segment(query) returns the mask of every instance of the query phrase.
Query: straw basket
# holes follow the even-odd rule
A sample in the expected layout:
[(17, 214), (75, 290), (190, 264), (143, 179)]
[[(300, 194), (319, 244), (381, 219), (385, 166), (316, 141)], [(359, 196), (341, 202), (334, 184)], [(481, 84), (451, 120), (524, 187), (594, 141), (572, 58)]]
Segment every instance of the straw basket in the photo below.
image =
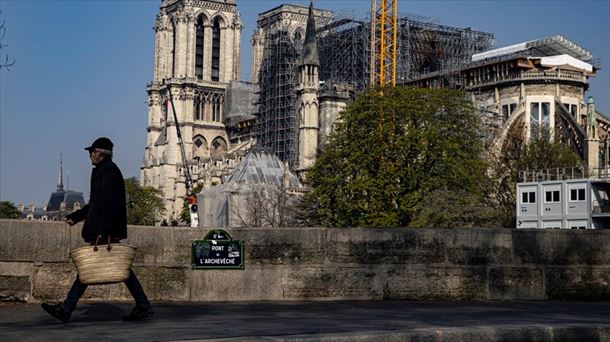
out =
[(97, 248), (93, 246), (87, 246), (76, 248), (70, 251), (70, 255), (78, 271), (78, 275), (81, 282), (88, 285), (97, 284), (109, 284), (122, 282), (127, 279), (136, 253), (136, 248), (132, 246), (119, 244), (115, 244), (109, 249), (104, 246)]

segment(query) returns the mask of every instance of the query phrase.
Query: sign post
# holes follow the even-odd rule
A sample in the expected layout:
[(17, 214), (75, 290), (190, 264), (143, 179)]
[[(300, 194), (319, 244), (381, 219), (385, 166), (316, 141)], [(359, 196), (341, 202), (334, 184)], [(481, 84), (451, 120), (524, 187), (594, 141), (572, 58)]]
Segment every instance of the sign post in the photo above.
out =
[(192, 269), (211, 270), (234, 269), (243, 270), (245, 265), (244, 260), (244, 241), (236, 240), (232, 240), (231, 236), (225, 230), (219, 229), (209, 231), (203, 240), (196, 240), (192, 241)]

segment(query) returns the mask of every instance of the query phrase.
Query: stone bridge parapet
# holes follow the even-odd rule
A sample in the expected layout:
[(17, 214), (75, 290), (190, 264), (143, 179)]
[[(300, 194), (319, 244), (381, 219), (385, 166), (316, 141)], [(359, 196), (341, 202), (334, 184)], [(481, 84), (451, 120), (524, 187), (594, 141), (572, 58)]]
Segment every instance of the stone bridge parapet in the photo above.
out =
[[(139, 247), (133, 267), (151, 300), (160, 301), (249, 301), (272, 300), (377, 300), (391, 299), (420, 300), (610, 300), (610, 230), (442, 229), (415, 229), (253, 228), (228, 230), (234, 239), (245, 241), (245, 270), (191, 270), (190, 241), (203, 238), (208, 229), (130, 226), (128, 243)], [(76, 270), (68, 255), (70, 249), (84, 245), (80, 236), (80, 225), (70, 227), (62, 223), (15, 220), (0, 220), (0, 300), (24, 300), (29, 302), (62, 300), (76, 276)], [(83, 298), (89, 300), (132, 300), (124, 284), (100, 286), (90, 286)]]

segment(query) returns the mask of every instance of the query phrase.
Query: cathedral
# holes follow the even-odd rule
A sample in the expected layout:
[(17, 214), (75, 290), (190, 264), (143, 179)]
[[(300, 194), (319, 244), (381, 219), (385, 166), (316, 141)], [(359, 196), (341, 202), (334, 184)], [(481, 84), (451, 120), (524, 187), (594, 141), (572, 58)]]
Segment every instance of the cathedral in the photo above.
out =
[[(263, 96), (254, 94), (277, 90), (268, 86), (261, 90), (259, 77), (253, 76), (253, 82), (239, 82), (240, 46), (242, 23), (235, 0), (163, 0), (155, 24), (154, 78), (147, 88), (148, 102), (147, 142), (141, 169), (141, 184), (162, 190), (167, 218), (176, 219), (183, 207), (187, 190), (186, 167), (194, 186), (200, 185), (205, 188), (222, 183), (248, 151), (255, 146), (273, 152), (293, 170), (302, 173), (313, 164), (320, 139), (331, 131), (339, 110), (345, 107), (350, 99), (349, 87), (334, 86), (327, 91), (319, 89), (319, 66), (315, 17), (329, 23), (331, 13), (301, 6), (283, 5), (259, 15), (258, 29), (252, 40), (255, 53), (253, 64), (259, 71), (266, 52), (256, 47), (262, 44), (278, 44), (277, 40), (269, 39), (265, 42), (265, 37), (290, 17), (290, 43), (300, 49), (290, 57), (290, 78), (287, 89), (288, 110), (270, 115)], [(182, 138), (186, 160), (182, 160), (178, 132)], [(282, 110), (282, 106), (274, 106), (274, 110)]]
[[(236, 0), (162, 0), (156, 21), (153, 81), (147, 86), (148, 100), (147, 142), (141, 169), (141, 184), (161, 190), (168, 220), (177, 220), (183, 208), (188, 186), (206, 188), (223, 184), (250, 150), (255, 149), (272, 153), (302, 179), (315, 160), (319, 146), (333, 130), (342, 110), (354, 99), (356, 93), (366, 88), (370, 79), (370, 24), (325, 10), (284, 4), (258, 14), (257, 27), (252, 36), (252, 73), (249, 82), (240, 81), (240, 46), (242, 26)], [(523, 124), (529, 136), (539, 125), (563, 132), (563, 138), (586, 160), (589, 169), (610, 169), (609, 119), (593, 110), (590, 117), (584, 115), (590, 107), (584, 95), (597, 68), (590, 52), (562, 36), (553, 36), (492, 50), (495, 35), (477, 30), (440, 25), (415, 16), (401, 17), (397, 39), (398, 45), (397, 78), (401, 86), (461, 89), (469, 95), (483, 124), (482, 134), (490, 151), (501, 151), (508, 130)]]

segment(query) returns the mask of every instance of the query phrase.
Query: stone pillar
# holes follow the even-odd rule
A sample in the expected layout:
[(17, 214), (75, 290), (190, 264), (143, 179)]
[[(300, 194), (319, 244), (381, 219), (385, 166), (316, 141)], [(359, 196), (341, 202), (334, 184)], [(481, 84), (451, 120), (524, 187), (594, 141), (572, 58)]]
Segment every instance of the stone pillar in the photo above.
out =
[(597, 129), (597, 124), (594, 101), (592, 97), (589, 97), (587, 105), (587, 135), (586, 139), (587, 159), (587, 164), (589, 176), (591, 178), (598, 178), (599, 164), (599, 139)]
[(204, 58), (203, 65), (203, 80), (211, 80), (212, 56), (212, 27), (209, 23), (204, 26), (204, 53), (203, 60)]

